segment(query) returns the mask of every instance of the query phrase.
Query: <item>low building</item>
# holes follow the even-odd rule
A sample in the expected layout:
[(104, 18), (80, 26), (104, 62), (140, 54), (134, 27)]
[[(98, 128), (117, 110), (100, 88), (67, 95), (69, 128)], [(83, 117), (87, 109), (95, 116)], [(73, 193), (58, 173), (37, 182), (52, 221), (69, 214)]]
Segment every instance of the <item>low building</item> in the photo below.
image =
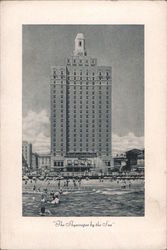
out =
[(137, 167), (138, 171), (143, 172), (144, 172), (145, 158), (144, 153), (144, 149), (142, 153), (138, 155), (137, 160)]
[(127, 163), (127, 166), (129, 170), (136, 169), (138, 168), (139, 162), (140, 160), (144, 161), (143, 160), (139, 158), (142, 157), (143, 157), (144, 160), (144, 150), (137, 149), (133, 149), (126, 152)]
[(50, 154), (38, 154), (38, 169), (46, 170), (50, 170), (51, 168), (51, 158)]
[(31, 169), (32, 169), (32, 144), (26, 141), (23, 141), (22, 144), (22, 156), (24, 160), (24, 164), (26, 163), (28, 168)]
[(117, 155), (113, 158), (114, 166), (114, 170), (120, 171), (124, 171), (123, 170), (127, 163), (127, 159), (126, 159), (125, 155), (121, 154), (122, 155)]
[(32, 168), (33, 170), (37, 170), (38, 168), (38, 161), (39, 155), (36, 153), (32, 153)]

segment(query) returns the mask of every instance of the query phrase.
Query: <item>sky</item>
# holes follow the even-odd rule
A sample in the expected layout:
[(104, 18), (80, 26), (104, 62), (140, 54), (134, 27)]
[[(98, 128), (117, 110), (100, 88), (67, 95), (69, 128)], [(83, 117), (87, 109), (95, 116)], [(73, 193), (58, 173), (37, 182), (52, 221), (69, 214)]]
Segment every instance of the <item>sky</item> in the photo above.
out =
[(50, 143), (50, 128), (49, 115), (50, 111), (49, 92), (49, 84), (50, 80), (51, 66), (64, 65), (66, 57), (72, 55), (74, 48), (74, 41), (77, 33), (82, 33), (85, 35), (87, 55), (97, 58), (99, 66), (104, 65), (112, 67), (112, 143), (113, 153), (118, 153), (133, 148), (144, 148), (144, 25), (23, 25), (23, 39), (22, 43), (23, 61), (23, 73), (22, 77), (23, 81), (22, 109), (23, 113), (23, 139), (33, 142), (33, 147), (36, 152), (48, 152)]

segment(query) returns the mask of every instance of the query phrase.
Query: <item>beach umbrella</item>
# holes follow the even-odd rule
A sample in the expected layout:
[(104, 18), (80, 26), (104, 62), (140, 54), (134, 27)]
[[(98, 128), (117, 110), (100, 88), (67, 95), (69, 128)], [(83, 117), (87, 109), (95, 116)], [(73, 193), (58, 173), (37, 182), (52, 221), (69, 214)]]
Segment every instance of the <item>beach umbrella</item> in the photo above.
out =
[(65, 178), (63, 177), (59, 176), (61, 177), (57, 177), (57, 180), (61, 180)]
[(44, 177), (42, 176), (39, 177), (40, 180), (44, 180)]
[(23, 176), (23, 180), (28, 180), (29, 178), (27, 176)]

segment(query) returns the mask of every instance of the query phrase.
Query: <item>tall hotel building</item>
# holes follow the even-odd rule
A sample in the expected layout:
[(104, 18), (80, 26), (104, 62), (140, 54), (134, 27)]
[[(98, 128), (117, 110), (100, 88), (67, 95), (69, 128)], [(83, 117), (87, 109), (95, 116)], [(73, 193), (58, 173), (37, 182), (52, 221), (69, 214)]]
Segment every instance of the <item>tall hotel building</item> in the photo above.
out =
[(72, 56), (68, 57), (64, 66), (56, 66), (52, 67), (50, 87), (51, 101), (51, 162), (51, 166), (55, 167), (65, 167), (68, 160), (83, 159), (100, 159), (109, 167), (111, 163), (111, 93), (111, 82), (112, 78), (110, 66), (97, 66), (97, 58), (93, 58), (87, 55), (85, 44), (84, 34), (78, 33), (75, 39), (75, 49)]

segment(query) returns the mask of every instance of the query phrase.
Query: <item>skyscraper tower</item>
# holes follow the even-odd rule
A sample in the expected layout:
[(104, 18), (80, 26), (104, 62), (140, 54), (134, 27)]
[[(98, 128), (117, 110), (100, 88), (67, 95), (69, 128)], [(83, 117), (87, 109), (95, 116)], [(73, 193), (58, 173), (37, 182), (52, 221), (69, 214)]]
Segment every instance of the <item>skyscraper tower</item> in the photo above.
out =
[(110, 166), (111, 162), (111, 93), (112, 89), (111, 84), (112, 79), (110, 66), (97, 66), (97, 58), (93, 58), (87, 55), (84, 34), (78, 33), (75, 39), (75, 48), (72, 56), (66, 58), (66, 65), (52, 67), (50, 88), (51, 102), (51, 158), (52, 166), (56, 168), (62, 168), (66, 165), (65, 161), (69, 159), (88, 158), (100, 158), (106, 165)]

